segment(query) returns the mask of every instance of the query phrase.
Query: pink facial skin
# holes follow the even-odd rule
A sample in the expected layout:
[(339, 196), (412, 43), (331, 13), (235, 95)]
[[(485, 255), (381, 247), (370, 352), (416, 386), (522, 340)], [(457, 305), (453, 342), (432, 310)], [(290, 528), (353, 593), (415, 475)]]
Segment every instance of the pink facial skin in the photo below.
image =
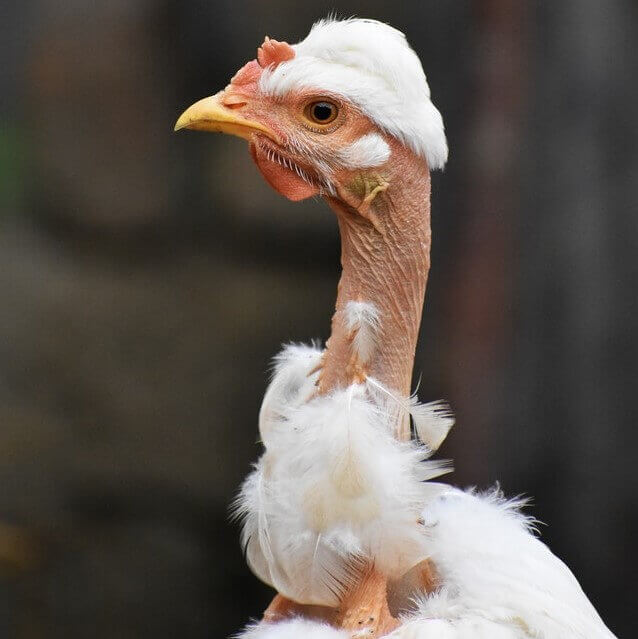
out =
[[(232, 109), (242, 109), (242, 114), (263, 122), (268, 111), (265, 101), (258, 91), (258, 81), (264, 69), (292, 59), (295, 55), (294, 49), (287, 43), (275, 41), (267, 37), (257, 53), (257, 59), (249, 62), (237, 72), (224, 92), (223, 104)], [(251, 156), (268, 184), (278, 192), (293, 201), (298, 201), (318, 194), (319, 190), (317, 186), (309, 183), (292, 170), (271, 159), (275, 157), (283, 159), (285, 157), (278, 149), (276, 157), (272, 142), (261, 136), (264, 139), (250, 142)], [(290, 136), (281, 125), (281, 119), (267, 117), (269, 127), (276, 131), (282, 141)]]
[(299, 201), (319, 194), (319, 187), (308, 182), (301, 178), (293, 171), (269, 159), (267, 153), (263, 147), (259, 147), (254, 143), (250, 143), (250, 149), (251, 155), (262, 175), (269, 185), (279, 193), (285, 197), (292, 201)]
[[(352, 172), (343, 170), (334, 160), (336, 154), (363, 135), (378, 130), (371, 122), (352, 105), (335, 96), (306, 89), (290, 93), (283, 98), (273, 98), (262, 94), (258, 87), (259, 79), (265, 68), (272, 67), (292, 59), (295, 54), (294, 49), (286, 43), (267, 38), (258, 51), (257, 59), (249, 62), (238, 71), (224, 91), (221, 103), (228, 108), (241, 111), (242, 117), (262, 123), (276, 134), (274, 140), (260, 133), (255, 133), (250, 143), (251, 156), (268, 184), (280, 194), (293, 201), (297, 201), (321, 194), (328, 181), (338, 189), (339, 183), (347, 180)], [(304, 113), (305, 108), (310, 102), (328, 100), (338, 105), (339, 113), (336, 119), (328, 125), (319, 125), (308, 120)]]
[[(367, 373), (404, 395), (409, 395), (414, 354), (429, 265), (429, 205), (430, 179), (426, 161), (380, 129), (354, 105), (339, 96), (303, 87), (278, 99), (259, 92), (258, 81), (265, 68), (259, 63), (281, 64), (295, 54), (288, 44), (267, 40), (257, 58), (242, 68), (224, 91), (223, 104), (229, 108), (241, 110), (241, 116), (264, 126), (270, 134), (255, 130), (250, 139), (251, 154), (265, 180), (280, 194), (295, 202), (321, 193), (337, 215), (342, 241), (342, 276), (338, 291), (337, 308), (321, 371), (318, 392), (325, 393), (336, 387), (343, 387)], [(364, 300), (373, 304), (381, 313), (379, 342), (384, 345), (364, 369), (351, 359), (350, 334), (341, 311), (352, 300)], [(382, 137), (391, 149), (389, 159), (383, 166), (348, 168), (339, 159), (350, 145), (370, 132)], [(330, 101), (338, 106), (338, 116), (328, 125), (317, 125), (308, 120), (306, 107), (314, 101)], [(409, 429), (398, 434), (401, 439), (409, 435)]]

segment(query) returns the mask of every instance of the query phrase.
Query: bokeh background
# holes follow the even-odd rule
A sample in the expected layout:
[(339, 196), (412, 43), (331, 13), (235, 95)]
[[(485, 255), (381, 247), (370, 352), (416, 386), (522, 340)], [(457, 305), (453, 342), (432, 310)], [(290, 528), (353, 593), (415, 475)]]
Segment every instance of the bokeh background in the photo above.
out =
[(264, 609), (273, 593), (250, 574), (241, 557), (237, 526), (228, 523), (228, 504), (257, 454), (256, 419), (271, 357), (282, 342), (327, 336), (338, 273), (338, 234), (332, 214), (321, 201), (292, 204), (276, 196), (261, 180), (240, 140), (171, 131), (174, 120), (190, 102), (221, 89), (267, 35), (294, 42), (304, 37), (312, 21), (331, 12), (384, 19), (404, 31), (423, 61), (435, 99), (446, 120), (451, 153), (447, 169), (433, 177), (433, 264), (416, 367), (422, 399), (449, 398), (459, 419), (441, 454), (456, 459), (455, 484), (485, 487), (499, 479), (508, 494), (532, 494), (545, 541), (571, 566), (609, 626), (622, 638), (635, 635), (637, 505), (636, 500), (638, 206), (637, 82), (638, 5), (631, 0), (572, 0), (533, 2), (498, 0), (325, 2), (212, 0), (27, 0), (1, 3), (0, 28), (0, 638), (226, 637)]

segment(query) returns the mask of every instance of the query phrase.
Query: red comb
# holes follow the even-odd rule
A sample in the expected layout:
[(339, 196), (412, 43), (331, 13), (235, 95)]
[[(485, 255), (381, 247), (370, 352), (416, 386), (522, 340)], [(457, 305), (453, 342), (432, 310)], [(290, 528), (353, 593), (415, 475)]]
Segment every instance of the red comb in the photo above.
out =
[(281, 63), (290, 60), (295, 57), (295, 50), (287, 43), (273, 40), (266, 36), (264, 42), (257, 52), (257, 60), (253, 60), (244, 65), (235, 75), (231, 80), (231, 84), (237, 87), (243, 87), (247, 88), (258, 81), (263, 69), (269, 66), (276, 66)]
[(242, 86), (251, 84), (257, 82), (263, 70), (256, 60), (252, 60), (247, 63), (240, 69), (237, 72), (231, 79), (231, 84), (238, 86)]
[(283, 62), (293, 59), (295, 56), (295, 52), (291, 45), (285, 42), (281, 42), (271, 39), (267, 35), (263, 44), (258, 48), (257, 57), (260, 66), (264, 68), (271, 65), (275, 66)]

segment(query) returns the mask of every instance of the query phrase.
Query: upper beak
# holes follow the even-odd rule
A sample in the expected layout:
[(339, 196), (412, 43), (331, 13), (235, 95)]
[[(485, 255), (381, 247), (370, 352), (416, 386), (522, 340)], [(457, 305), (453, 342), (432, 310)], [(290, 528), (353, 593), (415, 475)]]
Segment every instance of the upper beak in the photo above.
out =
[(214, 132), (221, 132), (237, 136), (249, 140), (254, 133), (261, 132), (276, 141), (276, 135), (271, 129), (256, 121), (244, 118), (238, 113), (238, 109), (231, 109), (223, 105), (224, 90), (216, 94), (198, 101), (192, 105), (181, 114), (174, 127), (175, 132), (184, 128)]

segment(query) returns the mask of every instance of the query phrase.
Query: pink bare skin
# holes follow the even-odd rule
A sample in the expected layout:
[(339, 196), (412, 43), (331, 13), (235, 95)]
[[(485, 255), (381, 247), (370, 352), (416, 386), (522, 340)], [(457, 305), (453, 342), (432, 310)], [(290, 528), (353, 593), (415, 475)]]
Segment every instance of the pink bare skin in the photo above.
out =
[[(311, 90), (298, 91), (281, 99), (265, 96), (258, 91), (257, 82), (263, 69), (260, 63), (274, 64), (292, 57), (295, 52), (285, 43), (267, 40), (259, 51), (257, 61), (251, 61), (238, 72), (224, 92), (222, 103), (249, 120), (261, 123), (275, 134), (274, 139), (258, 131), (250, 139), (250, 152), (265, 180), (281, 194), (295, 202), (322, 193), (337, 216), (342, 242), (342, 271), (331, 332), (323, 362), (318, 391), (323, 394), (361, 380), (367, 373), (404, 396), (410, 393), (413, 362), (429, 267), (430, 239), (430, 176), (426, 161), (383, 132), (354, 106), (338, 97)], [(342, 311), (350, 300), (370, 302), (380, 311), (379, 347), (369, 362), (363, 366), (352, 354), (351, 339)], [(345, 169), (334, 160), (340, 151), (366, 134), (373, 132), (381, 135), (390, 146), (391, 154), (387, 164), (373, 168)], [(304, 114), (304, 107), (310, 103), (327, 99), (339, 106), (337, 118), (328, 125), (313, 125)], [(399, 425), (397, 436), (403, 440), (409, 437), (408, 424)], [(331, 169), (332, 194), (326, 187), (325, 165)]]
[[(391, 149), (390, 161), (380, 168), (338, 174), (338, 197), (328, 197), (328, 202), (337, 215), (341, 235), (342, 253), (342, 275), (339, 283), (336, 306), (320, 379), (320, 391), (325, 392), (336, 386), (344, 386), (368, 374), (405, 396), (410, 394), (412, 371), (430, 261), (430, 179), (427, 164), (392, 138), (385, 138)], [(379, 347), (364, 371), (359, 371), (358, 363), (351, 361), (350, 335), (345, 324), (342, 311), (349, 300), (372, 302), (380, 312)], [(380, 180), (379, 190), (369, 203), (360, 190), (360, 184), (377, 185)], [(409, 424), (403, 422), (396, 435), (401, 439), (409, 439)]]
[[(248, 139), (251, 154), (265, 180), (277, 191), (294, 202), (321, 194), (336, 214), (340, 230), (342, 271), (331, 331), (322, 362), (317, 392), (321, 394), (362, 381), (368, 374), (404, 396), (410, 395), (413, 363), (430, 262), (430, 173), (425, 160), (382, 131), (353, 105), (337, 96), (307, 89), (278, 98), (262, 95), (257, 85), (264, 68), (294, 58), (294, 50), (288, 44), (266, 39), (255, 59), (241, 68), (222, 93), (215, 97), (217, 123), (231, 114), (238, 119), (232, 124), (208, 129), (230, 132)], [(298, 604), (277, 594), (264, 618), (269, 621), (295, 615), (325, 620), (338, 627), (358, 630), (362, 619), (375, 618), (372, 636), (381, 637), (400, 624), (388, 605), (397, 610), (407, 605), (416, 591), (430, 591), (436, 581), (431, 566), (426, 562), (414, 569), (419, 573), (391, 584), (372, 567), (360, 584), (347, 595), (338, 610)], [(353, 336), (347, 326), (343, 311), (350, 300), (372, 303), (379, 311), (378, 345), (370, 359), (361, 363), (352, 347)], [(369, 132), (381, 135), (391, 150), (387, 163), (371, 168), (345, 168), (340, 152)], [(313, 123), (307, 116), (307, 106), (319, 101), (329, 101), (338, 107), (338, 116), (328, 124)], [(410, 436), (408, 420), (397, 425), (396, 437), (406, 441)], [(206, 130), (205, 119), (184, 123), (177, 126)]]

